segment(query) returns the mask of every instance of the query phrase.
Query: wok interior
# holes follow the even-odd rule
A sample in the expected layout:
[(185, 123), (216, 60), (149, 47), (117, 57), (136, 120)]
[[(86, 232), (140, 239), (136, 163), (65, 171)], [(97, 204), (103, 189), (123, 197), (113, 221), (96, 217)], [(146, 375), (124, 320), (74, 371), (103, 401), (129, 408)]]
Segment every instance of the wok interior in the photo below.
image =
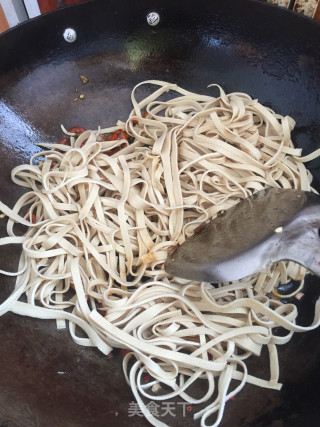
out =
[[(68, 128), (77, 125), (92, 129), (113, 124), (119, 119), (125, 120), (131, 110), (130, 93), (134, 85), (145, 79), (158, 79), (176, 83), (189, 90), (216, 95), (215, 89), (206, 87), (212, 83), (219, 83), (227, 92), (244, 91), (281, 114), (293, 117), (297, 123), (293, 136), (294, 142), (306, 155), (317, 148), (320, 134), (320, 59), (318, 45), (320, 30), (319, 24), (286, 11), (252, 1), (235, 2), (198, 1), (196, 11), (192, 2), (184, 2), (184, 7), (171, 1), (153, 2), (141, 1), (138, 6), (127, 1), (89, 2), (55, 12), (29, 22), (0, 37), (0, 150), (2, 162), (2, 173), (0, 177), (0, 199), (11, 206), (23, 190), (10, 183), (10, 172), (13, 167), (27, 161), (38, 148), (34, 144), (43, 141), (55, 141), (62, 136), (60, 124)], [(73, 343), (67, 331), (56, 331), (54, 322), (33, 320), (8, 314), (0, 319), (1, 350), (0, 423), (10, 421), (14, 426), (21, 415), (29, 425), (103, 425), (107, 417), (113, 425), (149, 425), (142, 417), (128, 417), (129, 403), (134, 400), (122, 374), (120, 355), (108, 360), (96, 350), (82, 348)], [(312, 426), (320, 413), (316, 401), (319, 390), (319, 330), (310, 333), (298, 334), (284, 347), (279, 349), (281, 373), (280, 380), (284, 385), (281, 392), (258, 389), (248, 385), (227, 408), (221, 426), (247, 426), (287, 425), (285, 419), (290, 419), (291, 426), (301, 425), (302, 420)], [(311, 275), (307, 280), (304, 299), (296, 302), (300, 311), (300, 323), (306, 325), (312, 322), (315, 301), (320, 293), (319, 280)], [(8, 250), (1, 249), (2, 266), (15, 270), (19, 253), (15, 246)], [(268, 376), (268, 361), (265, 353), (261, 358), (251, 360), (248, 369), (262, 377)], [(147, 26), (145, 17), (150, 10), (159, 10), (161, 21), (157, 28)], [(67, 44), (61, 35), (66, 27), (75, 27), (79, 37), (74, 44)], [(10, 294), (14, 281), (1, 276), (1, 302)], [(318, 159), (308, 165), (315, 178), (315, 187), (319, 189), (320, 163)], [(183, 419), (186, 426), (196, 425), (190, 411)], [(0, 220), (1, 236), (5, 236), (5, 220)], [(79, 77), (84, 74), (90, 81), (84, 86)], [(74, 102), (74, 98), (82, 92), (85, 99)], [(173, 419), (168, 416), (160, 419), (170, 425)], [(194, 393), (202, 393), (200, 383)]]

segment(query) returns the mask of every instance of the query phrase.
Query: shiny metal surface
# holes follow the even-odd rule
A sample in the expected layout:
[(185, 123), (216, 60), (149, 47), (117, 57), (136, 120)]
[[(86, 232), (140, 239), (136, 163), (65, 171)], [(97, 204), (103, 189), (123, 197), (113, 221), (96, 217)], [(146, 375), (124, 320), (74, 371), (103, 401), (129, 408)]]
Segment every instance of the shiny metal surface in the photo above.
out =
[[(288, 114), (298, 120), (293, 140), (306, 154), (318, 147), (320, 138), (320, 63), (319, 50), (320, 28), (318, 24), (298, 15), (255, 1), (213, 0), (181, 3), (167, 0), (141, 0), (137, 3), (124, 0), (95, 0), (52, 13), (24, 24), (0, 37), (0, 151), (2, 172), (0, 176), (0, 199), (11, 206), (22, 191), (10, 182), (10, 170), (25, 161), (38, 149), (34, 144), (43, 141), (55, 141), (62, 136), (60, 124), (70, 127), (80, 125), (88, 128), (109, 125), (126, 118), (131, 108), (130, 93), (133, 86), (144, 79), (155, 78), (174, 82), (197, 92), (215, 94), (214, 88), (207, 89), (208, 84), (217, 82), (227, 91), (245, 91), (282, 114)], [(7, 314), (0, 319), (0, 425), (8, 427), (58, 427), (147, 426), (149, 422), (138, 416), (128, 417), (129, 405), (134, 399), (123, 377), (120, 354), (108, 360), (96, 350), (79, 347), (73, 343), (67, 331), (57, 331), (54, 322), (34, 320)], [(279, 350), (283, 391), (278, 392), (247, 386), (235, 401), (228, 403), (221, 427), (270, 427), (317, 425), (320, 414), (317, 398), (319, 393), (320, 361), (319, 331), (295, 336), (290, 343)], [(303, 299), (296, 302), (301, 313), (299, 323), (310, 324), (315, 300), (319, 294), (319, 281), (310, 276)], [(192, 418), (195, 407), (184, 416), (177, 408), (176, 417), (165, 416), (160, 419), (172, 427), (198, 425)], [(267, 379), (269, 362), (266, 353), (250, 362), (249, 371)], [(17, 259), (16, 249), (1, 248), (1, 263), (14, 271)], [(13, 280), (0, 277), (0, 301), (4, 300), (13, 288)], [(146, 15), (155, 9), (161, 16), (160, 24), (153, 28), (146, 23)], [(69, 44), (62, 37), (67, 27), (75, 28), (78, 36), (76, 42)], [(316, 178), (320, 178), (320, 161), (311, 162), (311, 169)], [(83, 101), (74, 102), (75, 89), (86, 96)], [(0, 220), (1, 235), (5, 235), (5, 220)], [(79, 74), (85, 75), (90, 81), (82, 85)], [(203, 385), (199, 384), (193, 395), (203, 393)]]
[(286, 260), (297, 262), (320, 277), (320, 240), (319, 236), (320, 222), (320, 196), (312, 193), (298, 190), (268, 188), (242, 201), (208, 223), (198, 232), (188, 239), (171, 254), (165, 264), (166, 271), (172, 275), (188, 279), (214, 283), (227, 282), (240, 279), (266, 269), (276, 262)]

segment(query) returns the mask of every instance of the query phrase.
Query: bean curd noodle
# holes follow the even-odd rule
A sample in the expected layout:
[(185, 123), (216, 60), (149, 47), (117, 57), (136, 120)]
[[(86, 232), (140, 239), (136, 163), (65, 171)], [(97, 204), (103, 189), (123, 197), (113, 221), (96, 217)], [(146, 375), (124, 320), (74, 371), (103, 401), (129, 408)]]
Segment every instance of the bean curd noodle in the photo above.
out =
[[(71, 145), (41, 144), (46, 150), (33, 156), (29, 164), (16, 167), (12, 172), (12, 182), (29, 189), (16, 203), (12, 210), (0, 201), (0, 210), (8, 216), (7, 237), (0, 239), (0, 245), (14, 244), (23, 245), (17, 273), (0, 270), (2, 274), (16, 276), (16, 284), (12, 295), (0, 305), (0, 315), (9, 312), (45, 319), (56, 319), (59, 328), (63, 328), (67, 319), (72, 339), (80, 345), (97, 347), (107, 356), (114, 347), (130, 349), (122, 361), (125, 376), (144, 415), (153, 426), (166, 426), (164, 422), (152, 415), (147, 406), (148, 400), (159, 401), (176, 397), (190, 404), (206, 403), (205, 408), (195, 413), (194, 418), (201, 419), (201, 426), (218, 425), (222, 419), (225, 403), (248, 383), (267, 388), (280, 389), (277, 346), (288, 342), (293, 334), (317, 327), (320, 321), (319, 301), (316, 306), (314, 323), (308, 328), (296, 325), (297, 310), (295, 305), (280, 303), (278, 285), (293, 280), (300, 281), (299, 291), (303, 286), (306, 269), (292, 262), (279, 262), (267, 270), (232, 283), (224, 283), (217, 286), (170, 277), (162, 268), (167, 255), (204, 223), (254, 193), (266, 187), (292, 188), (313, 191), (311, 186), (312, 176), (303, 164), (320, 153), (301, 157), (301, 150), (294, 147), (290, 136), (295, 123), (293, 119), (279, 115), (244, 93), (227, 94), (218, 86), (219, 98), (192, 93), (168, 83), (150, 80), (135, 87), (131, 96), (133, 109), (126, 123), (119, 121), (115, 127), (85, 132), (77, 138), (70, 134)], [(248, 374), (245, 360), (252, 355), (259, 356), (263, 346), (267, 346), (270, 358), (270, 379), (262, 379)], [(125, 140), (101, 141), (100, 135), (111, 132), (120, 128), (136, 139), (131, 145)], [(157, 85), (157, 89), (140, 102), (136, 98), (136, 90), (143, 84)], [(201, 397), (192, 397), (191, 385), (202, 378), (204, 391)], [(29, 227), (23, 236), (17, 235), (14, 230), (15, 222)], [(287, 330), (287, 336), (276, 336), (275, 329), (279, 325)], [(146, 372), (153, 378), (146, 385), (142, 376)], [(118, 152), (108, 156), (108, 150), (119, 146)], [(159, 383), (162, 388), (157, 392), (151, 391)], [(77, 331), (79, 326), (87, 337)], [(36, 220), (29, 222), (32, 214)]]

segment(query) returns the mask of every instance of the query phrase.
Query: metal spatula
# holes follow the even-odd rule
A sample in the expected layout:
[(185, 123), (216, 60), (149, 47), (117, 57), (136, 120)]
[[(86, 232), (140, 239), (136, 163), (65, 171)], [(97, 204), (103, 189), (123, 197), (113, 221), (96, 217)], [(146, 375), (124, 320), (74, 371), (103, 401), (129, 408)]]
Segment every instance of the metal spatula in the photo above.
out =
[(292, 260), (304, 266), (315, 274), (320, 276), (320, 239), (319, 235), (320, 221), (320, 196), (313, 193), (297, 190), (267, 188), (242, 201), (208, 223), (200, 231), (189, 238), (170, 255), (165, 264), (165, 270), (172, 275), (192, 280), (216, 283), (233, 281), (263, 270), (275, 262), (282, 260)]

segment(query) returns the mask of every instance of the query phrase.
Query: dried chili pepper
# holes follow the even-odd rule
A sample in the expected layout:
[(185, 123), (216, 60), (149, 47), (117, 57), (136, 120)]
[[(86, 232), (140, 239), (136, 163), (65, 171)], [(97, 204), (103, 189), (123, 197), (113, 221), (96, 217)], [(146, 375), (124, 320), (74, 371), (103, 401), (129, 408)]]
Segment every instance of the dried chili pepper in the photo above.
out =
[[(33, 213), (32, 212), (31, 218), (31, 222), (34, 224), (37, 222), (36, 217), (37, 216)], [(30, 222), (30, 214), (28, 214), (26, 218), (27, 219), (25, 220)]]
[(61, 139), (58, 141), (58, 144), (67, 145), (71, 144), (70, 143), (70, 139), (69, 137), (65, 137)]
[[(144, 118), (146, 118), (148, 114), (148, 112), (146, 111), (143, 113), (142, 113), (141, 117)], [(132, 122), (134, 126), (138, 124), (138, 120), (134, 119), (133, 118)]]
[[(69, 137), (65, 137), (61, 139), (58, 142), (58, 144), (65, 145), (70, 145), (70, 139)], [(61, 153), (63, 152), (63, 151), (59, 149), (56, 150)], [(50, 165), (52, 166), (51, 168), (54, 166)]]
[(118, 140), (119, 138), (119, 137), (121, 130), (116, 130), (114, 133), (107, 137), (106, 141), (111, 141)]
[(74, 133), (78, 136), (85, 132), (87, 129), (84, 128), (80, 126), (77, 126), (73, 127), (67, 130), (69, 131), (67, 132)]
[(144, 382), (147, 383), (149, 382), (151, 378), (149, 374), (145, 374), (144, 377)]
[[(128, 140), (128, 136), (127, 136), (126, 132), (120, 129), (121, 130), (116, 130), (111, 136), (107, 136), (105, 140), (108, 141), (112, 141), (119, 140), (123, 139)], [(120, 145), (122, 146), (116, 147), (108, 151), (107, 152), (106, 154), (110, 156), (114, 154), (120, 150), (121, 149), (125, 147), (125, 144)]]
[(132, 350), (126, 349), (122, 349), (121, 352), (121, 356), (123, 357), (127, 356), (125, 355), (127, 354)]
[[(88, 129), (86, 129), (80, 126), (76, 126), (74, 127), (73, 127), (69, 129), (68, 128), (68, 132), (73, 133), (75, 133), (77, 137), (78, 137)], [(87, 139), (83, 141), (80, 146), (81, 148), (87, 141)]]

